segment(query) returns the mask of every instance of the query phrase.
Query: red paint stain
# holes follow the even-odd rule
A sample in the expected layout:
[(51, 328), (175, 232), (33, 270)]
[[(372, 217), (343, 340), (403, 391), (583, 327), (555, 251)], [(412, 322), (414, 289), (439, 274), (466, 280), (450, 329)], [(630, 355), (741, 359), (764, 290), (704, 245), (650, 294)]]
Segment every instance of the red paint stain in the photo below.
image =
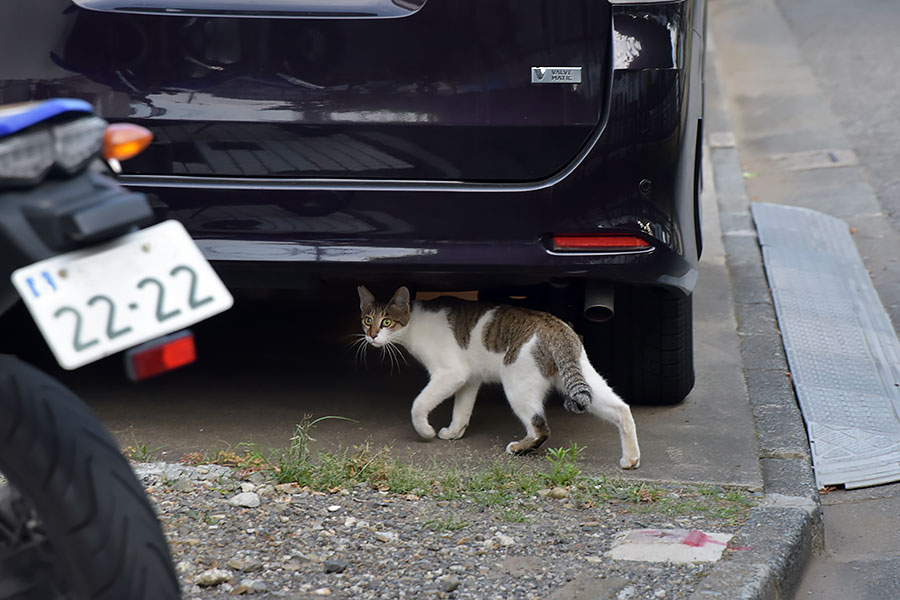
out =
[[(727, 543), (718, 541), (711, 538), (703, 532), (698, 530), (690, 530), (681, 542), (682, 544), (693, 547), (702, 547), (709, 543), (723, 546), (727, 546)], [(745, 551), (751, 549), (748, 547), (733, 547), (730, 549)]]

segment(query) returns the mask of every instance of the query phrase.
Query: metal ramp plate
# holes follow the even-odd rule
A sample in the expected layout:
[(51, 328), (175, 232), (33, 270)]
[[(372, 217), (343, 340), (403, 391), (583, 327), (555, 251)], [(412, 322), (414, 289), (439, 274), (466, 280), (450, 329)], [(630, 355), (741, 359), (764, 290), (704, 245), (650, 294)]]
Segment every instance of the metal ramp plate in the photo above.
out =
[(751, 207), (763, 253), (763, 257), (796, 393), (807, 426), (817, 486), (843, 485), (850, 489), (900, 480), (900, 343), (869, 277), (845, 222), (820, 212), (791, 206), (754, 203)]

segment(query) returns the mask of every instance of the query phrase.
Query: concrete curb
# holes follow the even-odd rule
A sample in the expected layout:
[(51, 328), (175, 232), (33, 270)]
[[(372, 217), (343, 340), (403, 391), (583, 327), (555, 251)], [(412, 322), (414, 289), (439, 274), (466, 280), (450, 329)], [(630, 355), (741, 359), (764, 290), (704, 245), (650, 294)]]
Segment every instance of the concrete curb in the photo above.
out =
[(807, 437), (792, 385), (759, 247), (730, 120), (720, 91), (714, 41), (710, 35), (707, 55), (705, 124), (728, 269), (735, 301), (735, 313), (747, 388), (756, 426), (766, 499), (751, 511), (748, 521), (732, 541), (730, 553), (713, 568), (692, 596), (693, 600), (775, 600), (787, 598), (798, 583), (811, 556), (823, 548), (824, 536), (821, 505), (813, 477)]

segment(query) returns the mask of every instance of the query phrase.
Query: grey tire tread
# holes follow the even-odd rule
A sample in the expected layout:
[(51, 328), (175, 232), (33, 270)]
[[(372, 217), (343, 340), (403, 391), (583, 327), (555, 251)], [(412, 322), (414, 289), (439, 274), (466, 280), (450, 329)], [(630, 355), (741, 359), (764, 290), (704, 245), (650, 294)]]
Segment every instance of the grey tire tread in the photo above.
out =
[(15, 488), (33, 504), (46, 530), (62, 577), (77, 600), (173, 600), (181, 597), (167, 544), (154, 510), (143, 489), (112, 437), (84, 404), (66, 388), (48, 376), (11, 356), (0, 354), (0, 469)]

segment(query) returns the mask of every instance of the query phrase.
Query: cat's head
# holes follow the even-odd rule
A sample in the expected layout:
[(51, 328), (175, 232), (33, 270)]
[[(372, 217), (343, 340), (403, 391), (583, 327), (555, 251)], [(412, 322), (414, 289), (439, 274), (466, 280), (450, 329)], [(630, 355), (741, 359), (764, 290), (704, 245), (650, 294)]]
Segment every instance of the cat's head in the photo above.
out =
[(365, 286), (358, 286), (358, 290), (360, 302), (362, 328), (368, 343), (379, 348), (390, 342), (404, 330), (410, 318), (410, 292), (405, 286), (398, 289), (387, 304), (377, 303), (374, 296)]

